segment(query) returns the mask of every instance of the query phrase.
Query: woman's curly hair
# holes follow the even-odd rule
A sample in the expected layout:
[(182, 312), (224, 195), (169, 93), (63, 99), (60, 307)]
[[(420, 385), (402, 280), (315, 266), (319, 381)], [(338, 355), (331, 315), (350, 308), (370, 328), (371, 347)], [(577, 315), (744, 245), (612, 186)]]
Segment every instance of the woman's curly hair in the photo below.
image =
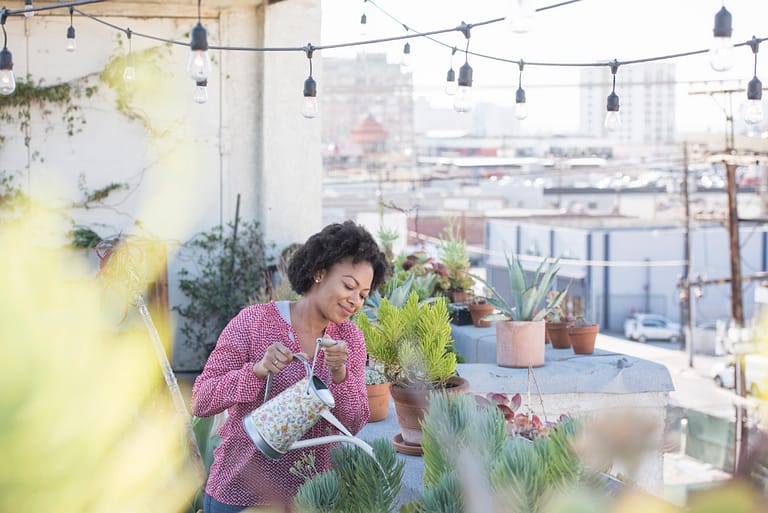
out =
[(373, 278), (370, 291), (375, 291), (386, 279), (390, 271), (390, 266), (385, 255), (380, 249), (374, 238), (364, 227), (357, 225), (351, 221), (329, 224), (319, 232), (311, 236), (293, 255), (290, 260), (287, 275), (292, 287), (297, 293), (302, 294), (308, 291), (314, 282), (314, 277), (317, 272), (323, 270), (329, 270), (333, 265), (346, 258), (351, 257), (354, 264), (364, 261), (369, 262), (373, 269)]

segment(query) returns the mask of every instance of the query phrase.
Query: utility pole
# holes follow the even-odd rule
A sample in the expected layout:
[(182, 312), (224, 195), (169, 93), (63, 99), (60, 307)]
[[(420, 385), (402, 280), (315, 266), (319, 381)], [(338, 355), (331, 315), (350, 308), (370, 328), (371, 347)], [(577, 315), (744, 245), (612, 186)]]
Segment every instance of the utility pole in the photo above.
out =
[[(728, 107), (721, 106), (726, 117), (727, 129), (725, 135), (725, 155), (722, 161), (726, 169), (726, 188), (728, 199), (728, 227), (731, 275), (731, 323), (740, 340), (744, 321), (742, 294), (741, 263), (739, 237), (739, 222), (737, 204), (736, 159), (733, 112), (733, 93), (744, 93), (745, 88), (731, 88), (713, 91), (689, 93), (690, 94), (708, 94), (714, 99), (715, 95), (726, 94), (728, 99)], [(734, 448), (733, 465), (734, 473), (738, 470), (741, 458), (747, 454), (748, 442), (748, 420), (743, 401), (735, 405)], [(746, 397), (744, 355), (741, 351), (740, 344), (736, 343), (735, 348), (734, 366), (736, 394), (742, 398)]]

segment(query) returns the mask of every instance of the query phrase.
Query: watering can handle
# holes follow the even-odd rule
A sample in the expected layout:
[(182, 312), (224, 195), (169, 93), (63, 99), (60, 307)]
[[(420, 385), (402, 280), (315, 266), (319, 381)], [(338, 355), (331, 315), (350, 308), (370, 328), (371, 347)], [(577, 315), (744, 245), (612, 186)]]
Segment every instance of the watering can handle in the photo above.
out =
[[(311, 368), (309, 363), (305, 357), (300, 354), (294, 353), (292, 357), (303, 363), (305, 367), (308, 379), (312, 373)], [(273, 374), (269, 371), (267, 378), (267, 382), (265, 388), (264, 403), (266, 403), (268, 399), (271, 388), (272, 382), (272, 378)]]

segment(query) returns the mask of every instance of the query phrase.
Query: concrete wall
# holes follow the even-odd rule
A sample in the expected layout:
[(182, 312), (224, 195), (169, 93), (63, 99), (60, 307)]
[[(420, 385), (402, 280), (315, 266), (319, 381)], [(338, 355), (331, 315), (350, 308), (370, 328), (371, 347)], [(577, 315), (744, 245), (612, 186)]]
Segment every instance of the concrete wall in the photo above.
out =
[[(71, 224), (88, 225), (103, 237), (120, 233), (158, 236), (169, 243), (169, 298), (171, 306), (184, 301), (177, 288), (177, 272), (191, 263), (182, 245), (196, 234), (234, 219), (238, 193), (241, 219), (260, 221), (267, 241), (274, 243), (278, 251), (289, 243), (302, 240), (321, 226), (321, 167), (319, 119), (307, 120), (300, 115), (303, 82), (309, 72), (304, 52), (265, 52), (210, 50), (214, 67), (208, 81), (209, 101), (201, 105), (192, 101), (195, 84), (186, 74), (189, 33), (197, 18), (192, 2), (162, 2), (107, 2), (79, 8), (114, 26), (133, 30), (132, 53), (138, 77), (129, 87), (121, 79), (108, 83), (101, 76), (107, 67), (127, 54), (127, 39), (124, 32), (75, 13), (77, 51), (67, 53), (63, 47), (70, 16), (66, 9), (52, 10), (29, 19), (17, 15), (7, 18), (8, 48), (13, 54), (15, 76), (46, 85), (71, 83), (81, 96), (73, 98), (74, 113), (65, 113), (59, 104), (32, 105), (28, 129), (17, 115), (0, 125), (0, 170), (13, 175), (31, 199), (59, 210), (62, 230), (49, 236), (56, 244), (65, 244)], [(320, 0), (287, 0), (271, 4), (253, 0), (245, 2), (204, 2), (202, 16), (210, 46), (263, 47), (301, 47), (310, 42), (320, 44)], [(80, 207), (85, 194), (112, 184), (125, 185), (101, 201)], [(171, 45), (138, 36), (137, 32), (184, 43)], [(68, 134), (66, 117), (74, 116), (74, 134)], [(86, 98), (85, 89), (96, 87), (94, 94)], [(14, 2), (8, 8), (22, 7), (24, 2)]]

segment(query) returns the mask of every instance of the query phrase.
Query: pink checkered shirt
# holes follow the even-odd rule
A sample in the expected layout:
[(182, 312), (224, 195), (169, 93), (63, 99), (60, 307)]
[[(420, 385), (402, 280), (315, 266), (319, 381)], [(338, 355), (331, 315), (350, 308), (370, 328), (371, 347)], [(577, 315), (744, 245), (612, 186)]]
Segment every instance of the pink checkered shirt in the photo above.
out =
[[(304, 479), (288, 471), (305, 453), (314, 452), (317, 472), (330, 468), (329, 445), (320, 445), (306, 449), (290, 451), (276, 462), (263, 455), (245, 433), (242, 418), (263, 403), (266, 379), (257, 378), (252, 369), (253, 365), (261, 359), (269, 345), (279, 341), (294, 352), (301, 352), (296, 333), (280, 314), (274, 302), (245, 307), (223, 330), (202, 372), (195, 381), (192, 393), (192, 413), (200, 417), (208, 417), (228, 409), (229, 418), (219, 430), (223, 442), (215, 451), (205, 492), (224, 504), (247, 506), (282, 505), (289, 504)], [(335, 407), (331, 412), (353, 433), (357, 433), (367, 422), (369, 415), (364, 371), (366, 356), (363, 334), (350, 320), (341, 324), (329, 323), (325, 336), (348, 342), (347, 380), (339, 384), (332, 384), (322, 351), (318, 355), (314, 373), (327, 383), (335, 399)], [(305, 366), (295, 360), (272, 378), (270, 399), (306, 376)], [(314, 438), (339, 432), (322, 418), (303, 438)]]

